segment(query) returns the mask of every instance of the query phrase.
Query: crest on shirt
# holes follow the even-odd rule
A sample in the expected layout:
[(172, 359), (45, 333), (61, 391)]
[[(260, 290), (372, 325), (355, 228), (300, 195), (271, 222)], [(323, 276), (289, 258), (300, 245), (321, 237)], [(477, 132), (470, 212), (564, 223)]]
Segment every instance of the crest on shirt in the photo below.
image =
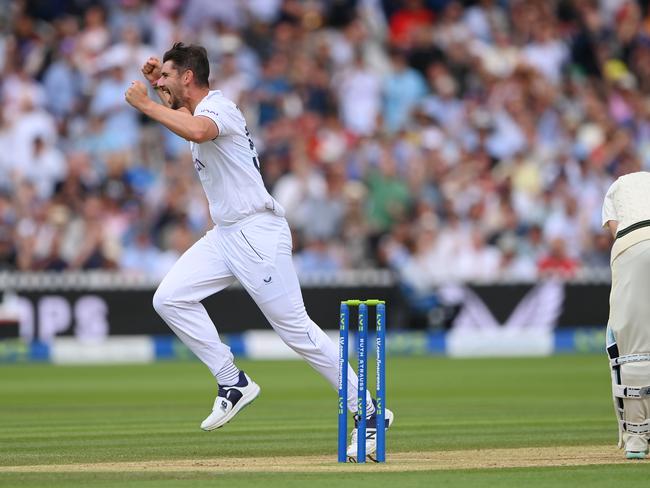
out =
[(198, 158), (195, 158), (194, 161), (194, 165), (197, 171), (198, 172), (199, 172), (206, 167), (205, 166)]

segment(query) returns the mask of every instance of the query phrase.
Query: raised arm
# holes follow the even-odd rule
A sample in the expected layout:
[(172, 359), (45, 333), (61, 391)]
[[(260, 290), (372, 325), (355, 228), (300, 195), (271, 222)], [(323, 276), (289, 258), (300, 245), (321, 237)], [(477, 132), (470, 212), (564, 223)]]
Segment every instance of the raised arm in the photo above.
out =
[(126, 101), (135, 108), (151, 118), (159, 122), (181, 137), (192, 142), (202, 143), (213, 139), (217, 137), (219, 133), (217, 125), (211, 120), (206, 117), (193, 115), (186, 109), (175, 110), (155, 102), (149, 98), (146, 86), (141, 81), (133, 81), (125, 94)]

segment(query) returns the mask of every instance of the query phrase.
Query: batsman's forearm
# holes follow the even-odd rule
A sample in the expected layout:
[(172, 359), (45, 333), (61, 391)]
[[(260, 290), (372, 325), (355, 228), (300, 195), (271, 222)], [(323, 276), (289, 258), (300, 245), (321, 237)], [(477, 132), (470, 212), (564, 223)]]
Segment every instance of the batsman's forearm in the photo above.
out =
[(172, 131), (181, 137), (190, 141), (199, 142), (203, 140), (204, 134), (204, 127), (187, 109), (183, 108), (175, 110), (152, 101), (141, 111), (146, 115), (159, 122)]
[(613, 237), (616, 238), (617, 231), (618, 227), (618, 221), (613, 220), (609, 220), (607, 223), (610, 231)]

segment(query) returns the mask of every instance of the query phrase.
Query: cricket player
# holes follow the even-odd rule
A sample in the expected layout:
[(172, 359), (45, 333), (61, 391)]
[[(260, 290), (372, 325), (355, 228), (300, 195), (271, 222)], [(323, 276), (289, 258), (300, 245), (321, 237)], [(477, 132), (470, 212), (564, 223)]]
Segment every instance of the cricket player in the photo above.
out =
[(650, 172), (635, 172), (620, 177), (611, 186), (605, 196), (602, 213), (603, 226), (608, 227), (615, 238), (611, 254), (612, 283), (610, 298), (610, 312), (607, 330), (607, 351), (609, 355), (612, 376), (614, 404), (619, 424), (619, 448), (625, 448), (627, 459), (644, 459), (648, 452), (648, 440), (650, 436), (650, 367)]
[[(210, 90), (207, 52), (203, 47), (177, 43), (164, 54), (162, 65), (157, 58), (150, 58), (142, 68), (144, 76), (158, 94), (162, 104), (149, 99), (147, 85), (135, 80), (124, 94), (126, 101), (145, 115), (159, 122), (189, 142), (194, 166), (209, 203), (209, 211), (215, 226), (182, 255), (160, 284), (153, 298), (153, 307), (176, 334), (209, 369), (216, 379), (218, 391), (212, 412), (200, 425), (203, 430), (210, 431), (223, 426), (260, 394), (260, 387), (235, 365), (230, 348), (221, 341), (215, 326), (201, 303), (203, 299), (224, 289), (236, 280), (245, 288), (283, 341), (326, 378), (334, 388), (338, 388), (338, 347), (307, 315), (292, 260), (292, 241), (284, 210), (265, 189), (260, 172), (260, 161), (244, 118), (238, 107), (218, 91)], [(367, 391), (367, 453), (372, 457), (376, 450), (376, 425), (375, 404)], [(357, 412), (357, 376), (348, 364), (348, 409)], [(347, 453), (350, 458), (356, 458), (356, 424)], [(393, 422), (393, 413), (386, 409), (386, 429)]]

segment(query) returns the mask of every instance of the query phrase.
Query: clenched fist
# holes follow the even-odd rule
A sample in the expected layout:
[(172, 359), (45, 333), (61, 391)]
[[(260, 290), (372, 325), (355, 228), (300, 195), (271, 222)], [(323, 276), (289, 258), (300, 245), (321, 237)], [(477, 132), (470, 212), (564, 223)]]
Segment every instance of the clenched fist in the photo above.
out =
[(150, 57), (143, 66), (141, 70), (145, 78), (154, 87), (156, 83), (161, 76), (161, 71), (162, 65), (159, 59), (155, 57)]
[(147, 89), (143, 83), (139, 81), (133, 81), (130, 86), (125, 93), (125, 100), (131, 105), (138, 110), (142, 111), (151, 100), (148, 96)]

